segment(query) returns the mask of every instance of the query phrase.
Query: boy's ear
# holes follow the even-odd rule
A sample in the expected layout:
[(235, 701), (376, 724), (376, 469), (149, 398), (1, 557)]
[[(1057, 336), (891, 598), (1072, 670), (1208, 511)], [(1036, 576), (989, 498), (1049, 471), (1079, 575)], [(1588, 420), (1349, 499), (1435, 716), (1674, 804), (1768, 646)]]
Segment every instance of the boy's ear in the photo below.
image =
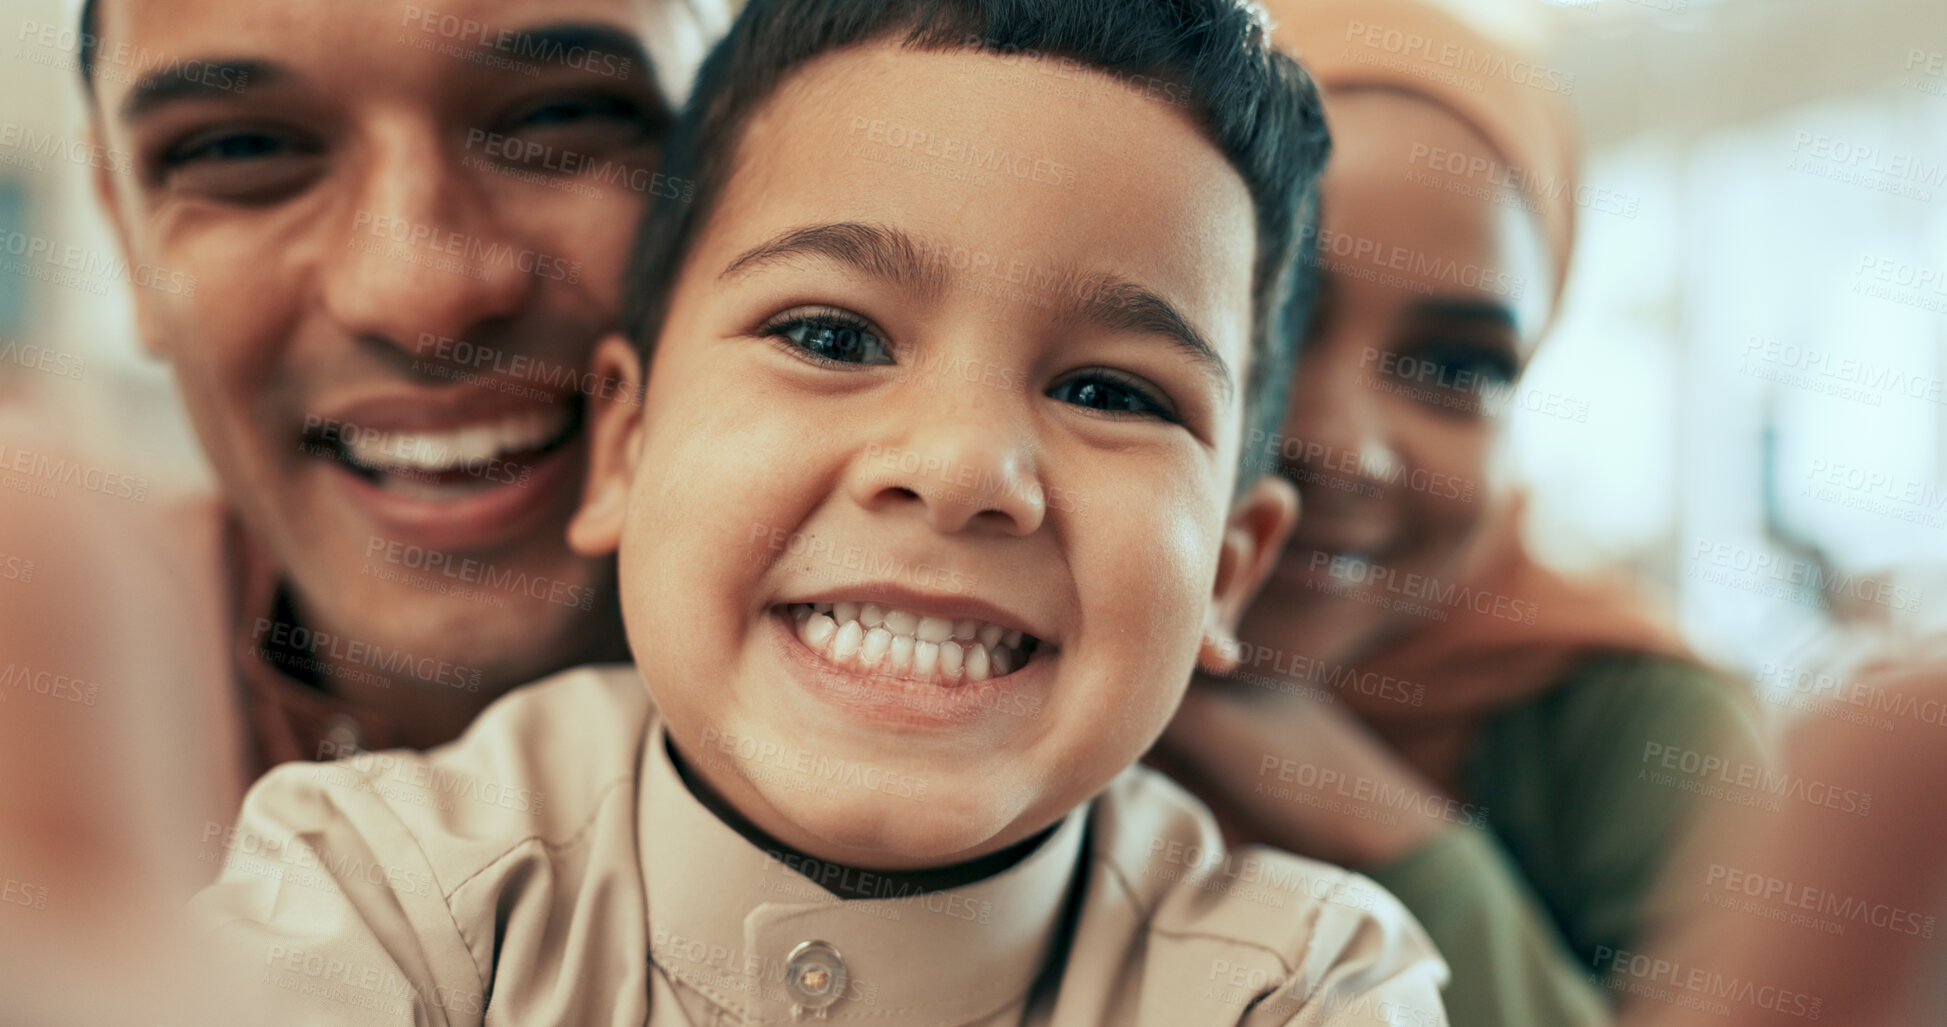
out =
[(567, 538), (572, 549), (584, 556), (596, 557), (610, 555), (618, 549), (641, 444), (644, 387), (643, 366), (635, 347), (620, 334), (610, 333), (597, 345), (591, 370), (593, 381), (603, 383), (603, 388), (593, 389), (588, 401), (589, 461), (581, 505), (568, 526)]
[(1286, 541), (1299, 516), (1299, 496), (1294, 486), (1281, 475), (1264, 474), (1233, 504), (1224, 535), (1212, 598), (1208, 607), (1197, 663), (1207, 673), (1223, 675), (1233, 672), (1239, 663), (1236, 627), (1275, 566)]

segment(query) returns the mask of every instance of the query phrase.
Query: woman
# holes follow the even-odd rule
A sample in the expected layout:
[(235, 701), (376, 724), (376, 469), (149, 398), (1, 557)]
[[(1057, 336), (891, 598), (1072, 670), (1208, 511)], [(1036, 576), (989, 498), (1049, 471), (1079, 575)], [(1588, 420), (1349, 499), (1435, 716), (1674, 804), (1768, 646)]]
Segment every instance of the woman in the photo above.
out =
[(1424, 923), (1454, 970), (1445, 1000), (1458, 1027), (1605, 1023), (1631, 984), (1616, 953), (1652, 950), (1682, 919), (1655, 907), (1659, 876), (1685, 884), (1693, 800), (1685, 767), (1757, 765), (1750, 731), (1735, 692), (1685, 655), (1674, 635), (1619, 592), (1562, 577), (1531, 560), (1519, 538), (1520, 505), (1497, 460), (1506, 412), (1523, 397), (1517, 383), (1554, 315), (1574, 237), (1574, 152), (1558, 92), (1568, 81), (1427, 6), (1393, 1), (1272, 4), (1280, 37), (1325, 88), (1335, 150), (1321, 189), (1320, 302), (1301, 355), (1283, 437), (1260, 440), (1266, 463), (1295, 480), (1303, 498), (1301, 520), (1273, 578), (1244, 621), (1243, 673), (1194, 688), (1154, 759), (1207, 800), (1234, 839), (1260, 841), (1357, 868), (1397, 893)]

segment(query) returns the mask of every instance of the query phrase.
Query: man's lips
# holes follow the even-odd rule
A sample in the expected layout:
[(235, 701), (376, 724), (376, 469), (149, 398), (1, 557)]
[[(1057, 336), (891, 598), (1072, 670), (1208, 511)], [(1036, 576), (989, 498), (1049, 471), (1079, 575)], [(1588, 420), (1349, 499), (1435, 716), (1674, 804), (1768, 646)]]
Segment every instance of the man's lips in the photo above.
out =
[(514, 483), (519, 474), (509, 472), (511, 465), (533, 462), (571, 442), (581, 427), (582, 404), (574, 397), (550, 405), (527, 404), (494, 412), (464, 411), (442, 419), (429, 419), (427, 411), (367, 406), (351, 417), (308, 418), (304, 438), (307, 452), (333, 460), (370, 483), (381, 486), (466, 489)]

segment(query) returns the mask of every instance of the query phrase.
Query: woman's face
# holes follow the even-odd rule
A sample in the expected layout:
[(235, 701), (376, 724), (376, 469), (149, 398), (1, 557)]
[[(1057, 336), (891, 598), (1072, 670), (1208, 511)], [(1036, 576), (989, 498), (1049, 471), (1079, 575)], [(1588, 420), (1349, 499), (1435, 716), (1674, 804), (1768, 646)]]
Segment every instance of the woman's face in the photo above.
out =
[(1403, 92), (1361, 89), (1328, 97), (1335, 150), (1322, 184), (1323, 203), (1317, 251), (1321, 289), (1314, 320), (1300, 354), (1283, 435), (1252, 446), (1261, 463), (1292, 479), (1302, 495), (1301, 518), (1276, 571), (1242, 626), (1244, 640), (1294, 655), (1336, 662), (1355, 658), (1391, 633), (1447, 618), (1462, 600), (1463, 555), (1500, 493), (1494, 457), (1517, 379), (1552, 303), (1553, 272), (1532, 200), (1505, 184), (1508, 168), (1481, 136), (1443, 108)]

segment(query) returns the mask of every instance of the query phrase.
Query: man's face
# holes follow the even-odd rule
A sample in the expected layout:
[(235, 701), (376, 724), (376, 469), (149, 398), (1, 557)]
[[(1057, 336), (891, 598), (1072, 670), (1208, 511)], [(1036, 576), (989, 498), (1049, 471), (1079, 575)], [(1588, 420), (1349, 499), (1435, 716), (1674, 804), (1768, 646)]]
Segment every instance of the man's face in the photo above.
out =
[(136, 154), (134, 174), (99, 181), (131, 260), (179, 271), (194, 289), (135, 289), (144, 342), (172, 365), (189, 412), (228, 498), (288, 577), (307, 625), (349, 641), (483, 670), (490, 685), (514, 684), (583, 657), (613, 625), (612, 570), (571, 553), (563, 537), (586, 467), (583, 403), (606, 386), (586, 375), (593, 343), (619, 312), (621, 268), (641, 211), (656, 192), (683, 188), (654, 175), (667, 110), (640, 39), (667, 65), (693, 63), (706, 40), (660, 0), (338, 0), (320, 4), (104, 0), (100, 15), (102, 59), (136, 71), (95, 77), (103, 142)]
[[(795, 72), (747, 125), (733, 174), (677, 281), (642, 407), (602, 405), (589, 499), (573, 537), (591, 552), (621, 544), (623, 612), (642, 671), (687, 763), (739, 810), (785, 845), (848, 864), (896, 869), (973, 857), (1026, 837), (1097, 792), (1160, 733), (1241, 574), (1226, 531), (1248, 350), (1254, 221), (1246, 186), (1188, 116), (1104, 77), (1036, 59), (910, 51), (887, 44), (834, 52)], [(597, 363), (624, 378), (638, 374), (630, 348), (611, 337)], [(1244, 504), (1279, 526), (1291, 506)]]

